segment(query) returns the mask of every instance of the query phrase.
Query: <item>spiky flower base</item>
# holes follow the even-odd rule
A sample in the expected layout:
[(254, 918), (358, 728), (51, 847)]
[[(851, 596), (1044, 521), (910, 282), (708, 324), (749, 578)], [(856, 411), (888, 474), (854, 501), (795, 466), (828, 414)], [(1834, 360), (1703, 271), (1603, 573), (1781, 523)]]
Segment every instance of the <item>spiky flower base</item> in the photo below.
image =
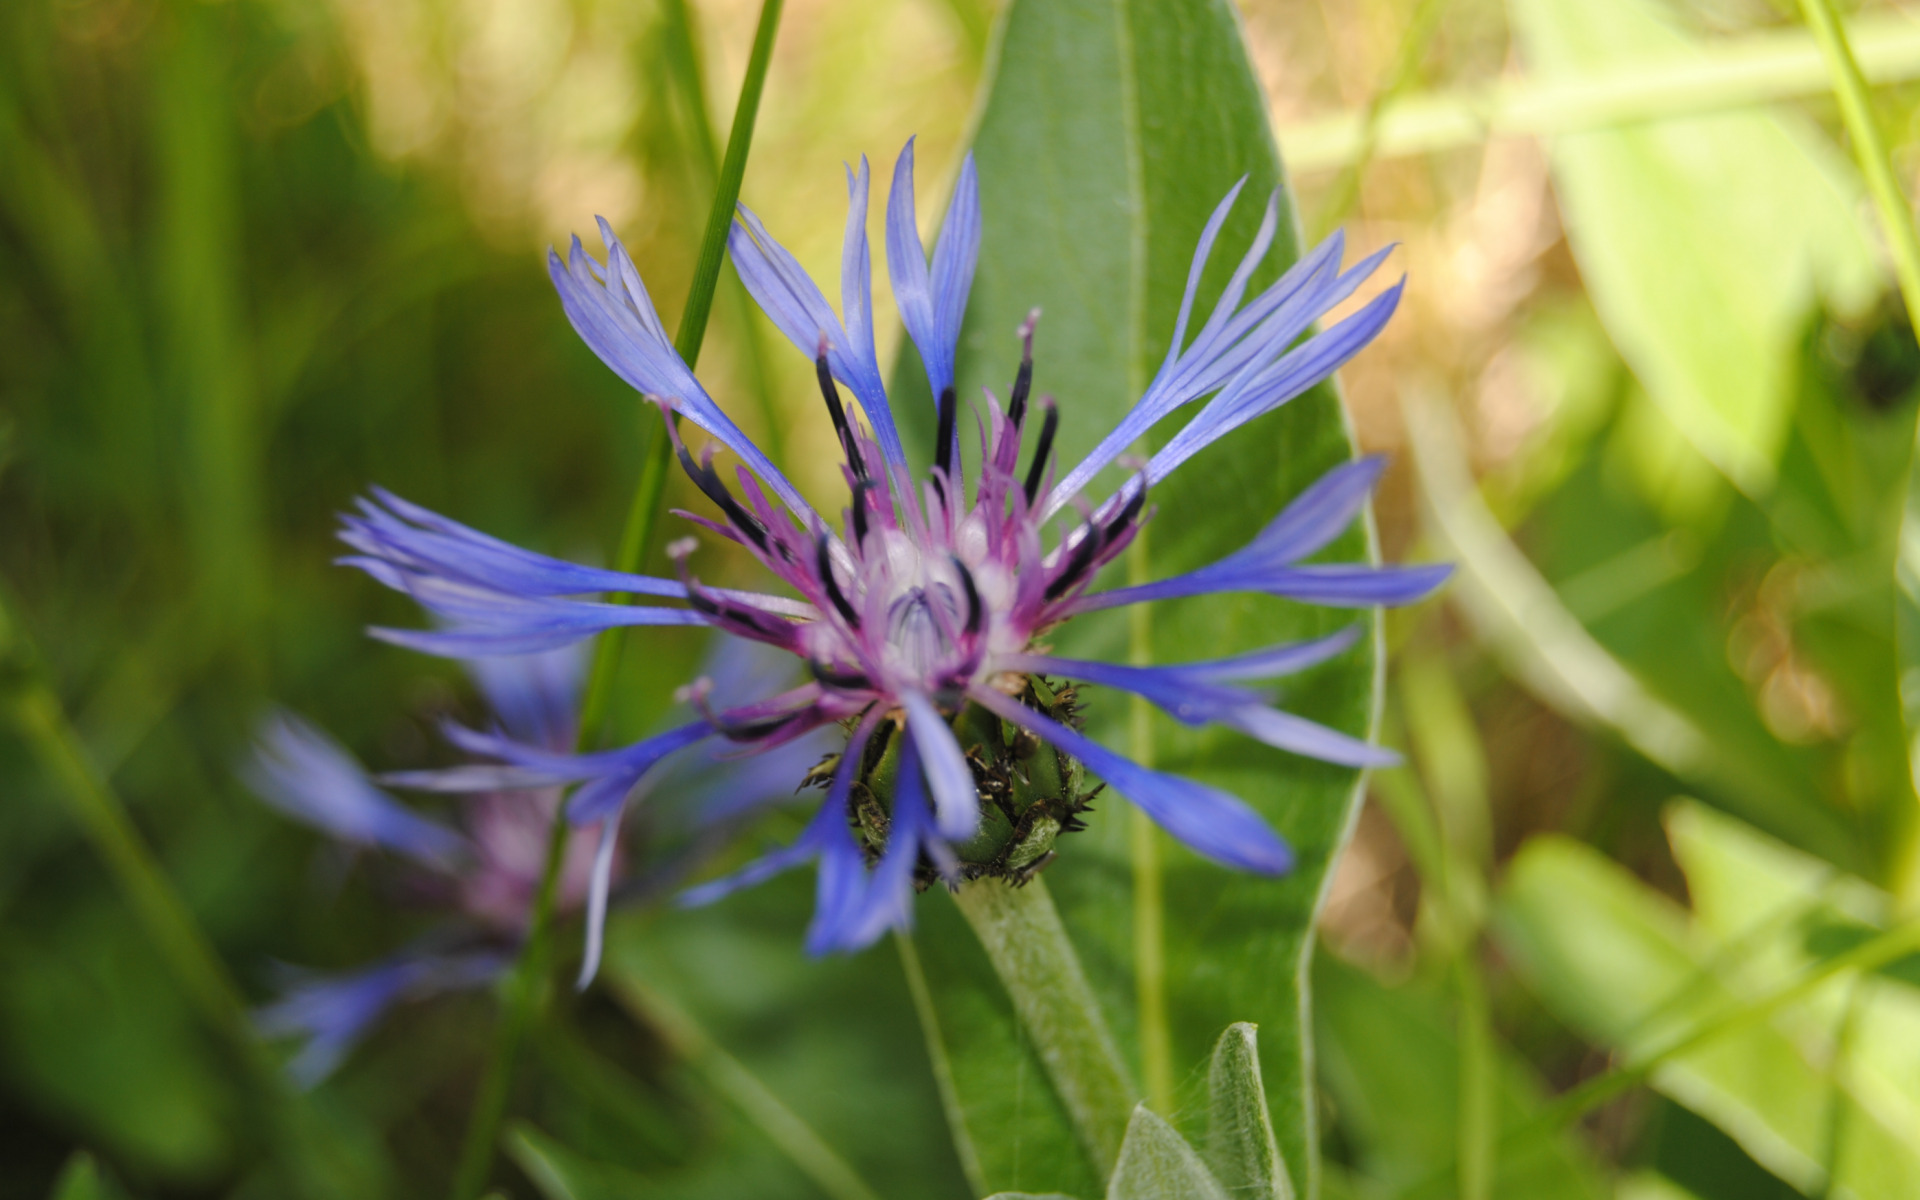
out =
[[(1086, 786), (1086, 769), (1078, 759), (977, 705), (968, 705), (953, 722), (979, 797), (980, 822), (972, 838), (951, 844), (952, 862), (936, 862), (923, 852), (914, 874), (914, 889), (922, 892), (938, 880), (963, 881), (1001, 877), (1017, 887), (1032, 879), (1053, 860), (1058, 836), (1084, 829), (1083, 816), (1106, 785)], [(882, 859), (888, 844), (902, 743), (892, 723), (885, 723), (867, 743), (852, 791), (849, 819), (858, 845), (870, 865)], [(1077, 688), (1033, 676), (1017, 700), (1025, 707), (1077, 731), (1084, 725)], [(811, 770), (801, 786), (829, 788), (841, 758), (830, 754)]]

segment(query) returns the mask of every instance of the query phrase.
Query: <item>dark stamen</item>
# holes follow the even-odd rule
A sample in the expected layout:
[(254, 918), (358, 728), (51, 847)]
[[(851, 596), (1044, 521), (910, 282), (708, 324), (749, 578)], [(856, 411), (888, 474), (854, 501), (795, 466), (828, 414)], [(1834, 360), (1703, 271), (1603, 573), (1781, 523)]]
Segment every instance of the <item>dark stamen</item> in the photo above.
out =
[(930, 477), (930, 481), (944, 510), (951, 511), (952, 506), (947, 491), (943, 475), (937, 472)]
[(1146, 497), (1145, 477), (1141, 477), (1137, 488), (1119, 513), (1104, 526), (1104, 539), (1110, 541), (1129, 525), (1142, 511)]
[(1061, 571), (1046, 587), (1044, 596), (1047, 601), (1054, 601), (1085, 576), (1094, 558), (1106, 542), (1098, 527), (1089, 524), (1083, 527), (1084, 535), (1074, 548)]
[(849, 465), (857, 479), (863, 480), (868, 477), (863, 457), (859, 454), (852, 428), (840, 399), (828, 361), (823, 340), (821, 351), (815, 359), (817, 379), (837, 435), (843, 447)]
[(950, 560), (958, 573), (966, 596), (968, 606), (965, 630), (970, 635), (976, 635), (981, 631), (983, 623), (983, 606), (974, 577), (957, 556), (950, 555)]
[(1042, 397), (1041, 404), (1045, 411), (1044, 421), (1024, 485), (1024, 492), (1029, 507), (1035, 502), (1038, 490), (1044, 477), (1059, 421), (1057, 408), (1049, 397)]
[(876, 486), (871, 480), (861, 480), (854, 489), (852, 499), (851, 522), (854, 540), (853, 551), (859, 555), (868, 535), (869, 529), (869, 517), (867, 501), (867, 494)]
[(1033, 332), (1040, 310), (1034, 309), (1020, 328), (1019, 335), (1023, 342), (1023, 355), (1010, 396), (1008, 415), (1013, 426), (1017, 430), (1022, 426), (1032, 381), (1033, 369)]
[(808, 664), (810, 672), (816, 680), (826, 686), (844, 691), (854, 691), (871, 690), (873, 686), (872, 681), (865, 675), (858, 672), (841, 672), (813, 659), (809, 659)]
[(768, 551), (769, 541), (765, 527), (734, 498), (710, 465), (696, 464), (687, 448), (682, 444), (676, 447), (678, 457), (685, 472), (701, 491), (719, 507), (738, 531), (763, 552)]
[(823, 535), (817, 540), (816, 559), (817, 573), (829, 600), (851, 628), (858, 630), (861, 624), (859, 615), (841, 589), (832, 568), (829, 539)]
[(935, 464), (937, 472), (946, 473), (951, 470), (956, 431), (957, 407), (955, 389), (951, 386), (942, 389), (938, 399), (938, 422)]

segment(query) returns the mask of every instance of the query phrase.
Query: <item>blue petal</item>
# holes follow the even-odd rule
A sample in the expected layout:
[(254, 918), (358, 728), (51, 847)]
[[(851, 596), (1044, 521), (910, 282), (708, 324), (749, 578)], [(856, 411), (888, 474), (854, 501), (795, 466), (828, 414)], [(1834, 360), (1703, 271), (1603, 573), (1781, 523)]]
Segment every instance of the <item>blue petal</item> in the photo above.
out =
[[(618, 765), (607, 773), (607, 779), (631, 778), (635, 783), (665, 757), (712, 735), (712, 726), (703, 719), (667, 731), (605, 756), (604, 761)], [(589, 824), (615, 813), (624, 799), (625, 789), (617, 796), (594, 792), (591, 786), (574, 795), (567, 807), (567, 818), (576, 826)]]
[(437, 574), (494, 590), (528, 596), (551, 596), (608, 591), (685, 599), (685, 587), (674, 581), (582, 566), (528, 551), (454, 521), (378, 487), (373, 489), (373, 501), (360, 501), (360, 515), (343, 515), (342, 540), (360, 552), (419, 574)]
[(1297, 560), (1322, 548), (1357, 516), (1385, 463), (1371, 456), (1334, 468), (1302, 494), (1242, 549), (1206, 567), (1162, 581), (1083, 596), (1064, 607), (1069, 615), (1162, 599), (1229, 592), (1260, 592), (1316, 603), (1348, 606), (1397, 605), (1417, 601), (1439, 586), (1452, 571), (1449, 566), (1377, 567), (1355, 564), (1296, 566)]
[(1234, 868), (1275, 876), (1291, 871), (1294, 858), (1283, 840), (1245, 803), (1227, 793), (1198, 782), (1153, 771), (1108, 750), (1075, 731), (990, 688), (973, 688), (969, 694), (980, 705), (1073, 755), (1142, 810), (1161, 827), (1199, 853)]
[(1273, 747), (1320, 760), (1350, 767), (1387, 767), (1397, 765), (1401, 759), (1392, 751), (1360, 740), (1299, 716), (1266, 706), (1247, 706), (1226, 710), (1217, 716), (1216, 720)]
[(269, 719), (262, 728), (256, 754), (243, 773), (257, 795), (287, 814), (346, 841), (392, 850), (441, 869), (448, 867), (467, 853), (466, 840), (452, 829), (414, 813), (375, 787), (348, 753), (318, 729), (283, 712)]
[(797, 260), (771, 236), (757, 217), (743, 205), (729, 236), (729, 254), (743, 283), (766, 314), (810, 360), (817, 356), (822, 338), (827, 342), (829, 367), (834, 377), (854, 393), (889, 464), (904, 474), (907, 463), (881, 379), (873, 343), (870, 313), (870, 284), (865, 229), (867, 168), (864, 159), (858, 176), (849, 175), (850, 206), (843, 260), (843, 306), (849, 309), (847, 326), (843, 325)]
[(1148, 462), (1145, 482), (1150, 486), (1163, 480), (1194, 454), (1242, 425), (1277, 408), (1323, 381), (1371, 342), (1384, 327), (1396, 309), (1404, 287), (1404, 279), (1368, 303), (1361, 311), (1314, 337), (1243, 384), (1225, 390)]
[(916, 742), (910, 739), (903, 745), (884, 856), (865, 882), (864, 891), (841, 928), (835, 949), (849, 953), (866, 947), (891, 929), (910, 929), (912, 922), (913, 879), (924, 845), (933, 832)]
[(535, 655), (481, 658), (468, 661), (465, 666), (509, 734), (523, 742), (559, 749), (570, 745), (577, 734), (578, 710), (586, 657), (574, 646)]
[(1050, 517), (1087, 486), (1097, 474), (1167, 415), (1208, 393), (1257, 374), (1285, 352), (1303, 330), (1358, 284), (1337, 272), (1344, 241), (1338, 232), (1308, 254), (1245, 306), (1236, 310), (1248, 277), (1272, 241), (1277, 220), (1277, 198), (1270, 200), (1267, 218), (1201, 333), (1182, 351), (1179, 344), (1198, 277), (1226, 211), (1239, 190), (1238, 185), (1212, 216), (1199, 246), (1173, 348), (1163, 366), (1138, 402), (1104, 439), (1050, 491), (1041, 516)]
[(741, 458), (803, 523), (812, 525), (813, 512), (798, 492), (765, 455), (708, 396), (667, 337), (635, 266), (608, 224), (602, 219), (599, 228), (608, 254), (605, 268), (595, 264), (575, 237), (565, 265), (556, 252), (549, 252), (549, 272), (571, 324), (599, 358), (626, 382), (644, 394), (665, 401)]
[(266, 1037), (299, 1036), (307, 1040), (288, 1068), (301, 1087), (313, 1087), (323, 1080), (390, 1007), (402, 998), (414, 998), (489, 983), (505, 969), (507, 960), (497, 953), (476, 953), (426, 956), (404, 955), (358, 972), (336, 975), (297, 974), (278, 1000), (254, 1013), (255, 1026)]
[(914, 144), (910, 138), (896, 165), (888, 206), (886, 247), (896, 306), (924, 364), (933, 397), (954, 385), (954, 364), (961, 323), (978, 258), (980, 226), (977, 174), (970, 153), (964, 161), (935, 252), (931, 278), (917, 228), (913, 180)]
[(433, 631), (371, 627), (370, 635), (388, 643), (439, 656), (464, 659), (535, 654), (559, 649), (615, 627), (707, 624), (705, 616), (691, 609), (620, 605), (548, 597), (530, 598), (489, 590), (443, 578), (416, 574), (360, 559), (341, 560), (367, 570), (383, 583), (406, 592), (431, 613), (450, 623), (451, 628)]
[(944, 718), (925, 696), (914, 692), (904, 692), (900, 698), (917, 757), (923, 760), (934, 798), (940, 832), (947, 838), (958, 841), (972, 837), (977, 830), (980, 819), (978, 790), (971, 770), (955, 736)]
[(1229, 659), (1154, 667), (1091, 662), (1032, 655), (1009, 656), (1003, 663), (1008, 670), (1058, 675), (1130, 691), (1144, 697), (1187, 725), (1217, 723), (1240, 731), (1276, 748), (1348, 766), (1384, 766), (1399, 761), (1392, 753), (1300, 717), (1270, 707), (1262, 695), (1222, 684), (1225, 679), (1267, 677), (1320, 661), (1351, 644), (1359, 631), (1356, 627), (1317, 641), (1277, 647)]
[(603, 823), (592, 866), (585, 919), (585, 940), (582, 965), (576, 981), (576, 990), (584, 991), (596, 976), (604, 944), (604, 931), (614, 854), (617, 847), (620, 814), (615, 814)]

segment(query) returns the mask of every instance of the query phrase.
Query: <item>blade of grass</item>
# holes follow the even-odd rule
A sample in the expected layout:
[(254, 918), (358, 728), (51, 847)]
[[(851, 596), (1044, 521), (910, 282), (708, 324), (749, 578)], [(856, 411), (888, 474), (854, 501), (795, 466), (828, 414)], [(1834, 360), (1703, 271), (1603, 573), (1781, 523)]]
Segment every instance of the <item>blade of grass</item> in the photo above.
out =
[[(1368, 109), (1348, 110), (1279, 127), (1277, 133), (1288, 168), (1298, 174), (1336, 170), (1365, 156), (1377, 159), (1435, 153), (1471, 146), (1497, 136), (1557, 134), (1716, 111), (1818, 94), (1829, 86), (1818, 45), (1798, 30), (1718, 39), (1704, 46), (1698, 62), (1596, 74), (1576, 82), (1544, 83), (1524, 79), (1487, 86), (1401, 96), (1381, 105), (1370, 136)], [(1874, 85), (1901, 82), (1920, 76), (1920, 26), (1909, 16), (1866, 15), (1848, 23), (1864, 77)]]
[(1867, 84), (1846, 30), (1829, 0), (1801, 0), (1801, 10), (1819, 46), (1856, 158), (1864, 176), (1890, 250), (1910, 322), (1920, 322), (1920, 234), (1916, 234), (1911, 208), (1895, 180), (1883, 138), (1867, 95)]
[[(476, 1097), (452, 1187), (453, 1200), (474, 1200), (486, 1183), (508, 1097), (515, 1055), (548, 981), (549, 942), (560, 866), (564, 859), (568, 830), (563, 813), (557, 810), (523, 950), (505, 989), (504, 1010)], [(687, 303), (676, 331), (675, 347), (690, 366), (697, 364), (725, 253), (725, 243), (738, 197), (784, 0), (764, 0)], [(619, 547), (614, 569), (631, 572), (642, 562), (657, 525), (670, 457), (669, 440), (657, 429), (650, 443)], [(579, 729), (580, 747), (590, 745), (602, 724), (624, 638), (618, 628), (600, 637), (583, 701)], [(633, 597), (619, 594), (610, 601), (627, 604)]]
[(877, 1194), (822, 1137), (745, 1066), (720, 1047), (695, 1020), (664, 997), (624, 974), (614, 987), (616, 998), (632, 1015), (660, 1033), (671, 1048), (719, 1094), (766, 1135), (830, 1200), (880, 1200)]
[(921, 960), (910, 936), (896, 931), (894, 939), (928, 1052), (932, 1071), (959, 1162), (972, 1192), (983, 1196), (988, 1190), (984, 1171), (953, 1076), (951, 1062), (941, 1030), (937, 1011)]
[[(1820, 46), (1855, 158), (1865, 178), (1893, 263), (1911, 330), (1920, 329), (1920, 231), (1916, 231), (1912, 209), (1895, 178), (1883, 136), (1866, 92), (1866, 82), (1845, 26), (1840, 22), (1829, 0), (1802, 0), (1801, 9)], [(1896, 889), (1903, 905), (1911, 905), (1920, 886), (1920, 845), (1916, 845), (1916, 814), (1910, 805), (1903, 831), (1905, 848), (1896, 867)], [(1907, 558), (1913, 533), (1910, 521), (1902, 533), (1902, 559)], [(1914, 481), (1910, 464), (1908, 484), (1902, 495), (1910, 495)], [(1920, 461), (1920, 440), (1916, 441), (1915, 459)], [(1911, 646), (1900, 647), (1910, 656)], [(1909, 593), (1902, 587), (1903, 603)]]
[(242, 994), (132, 820), (122, 799), (96, 764), (43, 673), (4, 589), (0, 589), (0, 708), (44, 766), (154, 946), (202, 1021), (227, 1044), (254, 1099), (262, 1106), (258, 1114), (266, 1135), (284, 1157), (299, 1195), (317, 1197), (377, 1194), (360, 1171), (322, 1141), (299, 1096), (256, 1036)]

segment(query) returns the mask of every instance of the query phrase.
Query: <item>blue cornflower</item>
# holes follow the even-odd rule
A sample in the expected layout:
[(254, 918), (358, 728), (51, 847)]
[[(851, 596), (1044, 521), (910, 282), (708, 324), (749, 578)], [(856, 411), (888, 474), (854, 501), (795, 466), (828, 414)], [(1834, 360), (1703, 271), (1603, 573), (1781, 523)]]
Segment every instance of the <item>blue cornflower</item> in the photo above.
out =
[[(279, 999), (256, 1015), (263, 1033), (304, 1040), (289, 1069), (308, 1086), (325, 1077), (394, 1003), (490, 984), (508, 967), (526, 930), (562, 788), (556, 783), (529, 789), (525, 770), (481, 764), (371, 777), (340, 744), (290, 713), (267, 719), (244, 776), (264, 802), (353, 848), (383, 852), (399, 861), (397, 888), (407, 899), (443, 910), (445, 917), (426, 937), (374, 966), (337, 974), (288, 969)], [(500, 726), (491, 735), (448, 725), (454, 744), (490, 750), (494, 739), (510, 740), (519, 753), (541, 752), (569, 761), (578, 719), (580, 661), (572, 647), (537, 655), (480, 659), (466, 663)], [(735, 763), (696, 753), (649, 778), (649, 788), (669, 794), (699, 846), (751, 807), (786, 792), (810, 759), (799, 744), (791, 752)], [(594, 971), (611, 881), (623, 849), (615, 820), (593, 822), (567, 846), (555, 896), (559, 912), (589, 911), (588, 976)], [(477, 794), (462, 809), (457, 827), (406, 808), (379, 785), (441, 789), (449, 782)], [(711, 671), (728, 688), (759, 689), (774, 679), (766, 655), (733, 643), (716, 656)], [(656, 892), (682, 875), (691, 862), (684, 854), (650, 886)]]
[[(1185, 576), (1104, 592), (1090, 588), (1148, 518), (1147, 491), (1210, 443), (1305, 392), (1370, 343), (1396, 308), (1404, 280), (1322, 332), (1312, 326), (1376, 271), (1386, 250), (1342, 270), (1343, 238), (1337, 233), (1262, 290), (1249, 286), (1280, 228), (1278, 195), (1212, 312), (1189, 338), (1197, 285), (1241, 186), (1228, 193), (1201, 232), (1169, 354), (1139, 402), (1084, 460), (1059, 474), (1052, 459), (1059, 414), (1049, 397), (1031, 404), (1034, 319), (1022, 326), (1023, 357), (1004, 406), (987, 394), (979, 468), (969, 482), (960, 457), (953, 363), (981, 236), (978, 187), (971, 157), (965, 162), (930, 264), (914, 221), (911, 141), (895, 167), (885, 247), (900, 315), (924, 365), (938, 412), (934, 462), (923, 478), (910, 470), (877, 365), (866, 231), (868, 164), (851, 170), (839, 314), (794, 259), (743, 206), (729, 242), (734, 267), (767, 316), (810, 359), (843, 454), (848, 506), (829, 524), (708, 394), (670, 343), (633, 261), (603, 220), (604, 265), (574, 241), (567, 260), (550, 253), (550, 273), (574, 328), (609, 367), (661, 409), (683, 467), (719, 515), (683, 517), (752, 554), (791, 595), (709, 588), (690, 572), (691, 538), (670, 546), (678, 581), (582, 567), (513, 547), (379, 490), (344, 522), (352, 563), (421, 601), (441, 622), (437, 630), (374, 630), (388, 641), (443, 655), (517, 654), (575, 642), (618, 625), (702, 625), (793, 653), (810, 671), (809, 682), (733, 708), (711, 702), (701, 681), (689, 689), (700, 719), (624, 748), (571, 758), (499, 738), (463, 743), (508, 764), (485, 785), (579, 783), (567, 812), (579, 823), (613, 818), (665, 754), (715, 735), (756, 753), (833, 723), (848, 731), (844, 752), (810, 776), (826, 800), (797, 842), (688, 897), (702, 901), (808, 860), (818, 861), (818, 900), (808, 945), (815, 951), (856, 948), (909, 920), (912, 890), (934, 878), (1023, 877), (1046, 862), (1054, 833), (1078, 826), (1081, 770), (1091, 770), (1192, 848), (1231, 867), (1273, 875), (1291, 868), (1289, 848), (1251, 808), (1224, 791), (1136, 764), (1080, 734), (1071, 679), (1133, 691), (1189, 724), (1222, 723), (1275, 746), (1341, 765), (1390, 762), (1384, 751), (1279, 709), (1243, 683), (1295, 672), (1346, 650), (1358, 631), (1216, 661), (1144, 668), (1050, 656), (1034, 639), (1066, 619), (1107, 608), (1212, 592), (1257, 592), (1347, 608), (1412, 602), (1437, 587), (1449, 568), (1305, 564), (1358, 516), (1383, 465), (1372, 457), (1338, 467), (1300, 495), (1242, 550)], [(1103, 501), (1084, 498), (1095, 477), (1166, 416), (1206, 400), (1191, 421)], [(580, 597), (622, 591), (665, 602), (621, 607)], [(697, 457), (680, 441), (681, 417), (713, 439)], [(1040, 427), (1027, 468), (1020, 469), (1022, 430), (1034, 419)], [(717, 446), (742, 460), (730, 482), (712, 463)], [(1050, 540), (1045, 523), (1070, 507), (1074, 517)], [(1035, 767), (1040, 746), (1052, 746), (1051, 766)]]

